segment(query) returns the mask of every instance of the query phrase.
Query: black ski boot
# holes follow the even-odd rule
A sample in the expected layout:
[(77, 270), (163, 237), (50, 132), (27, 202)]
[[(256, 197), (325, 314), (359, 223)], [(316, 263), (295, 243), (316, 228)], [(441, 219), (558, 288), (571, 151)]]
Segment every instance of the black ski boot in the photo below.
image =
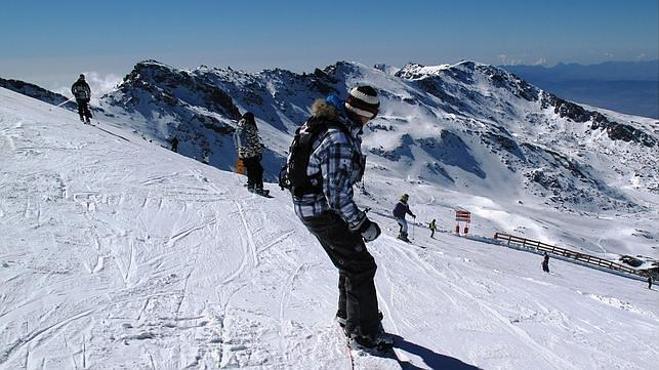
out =
[(371, 354), (380, 355), (391, 351), (394, 344), (394, 340), (393, 337), (385, 332), (381, 323), (375, 333), (365, 334), (359, 333), (359, 330), (351, 334), (348, 340), (349, 347), (354, 350), (361, 350)]
[[(346, 323), (347, 319), (345, 314), (338, 311), (335, 317), (335, 321), (339, 324), (341, 328), (345, 328)], [(378, 316), (380, 323), (383, 319), (383, 314), (380, 310), (378, 313)], [(347, 332), (346, 335), (348, 336)]]
[(254, 191), (256, 194), (264, 196), (268, 196), (269, 194), (269, 190), (267, 190), (262, 187), (256, 187)]

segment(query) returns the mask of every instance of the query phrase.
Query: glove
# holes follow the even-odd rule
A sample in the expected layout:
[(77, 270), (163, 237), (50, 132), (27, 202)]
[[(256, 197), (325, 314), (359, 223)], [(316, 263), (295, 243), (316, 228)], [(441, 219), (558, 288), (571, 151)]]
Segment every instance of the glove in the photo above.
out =
[(359, 231), (363, 238), (366, 242), (370, 242), (378, 238), (381, 233), (381, 230), (377, 224), (371, 221), (367, 217), (365, 219), (358, 231)]

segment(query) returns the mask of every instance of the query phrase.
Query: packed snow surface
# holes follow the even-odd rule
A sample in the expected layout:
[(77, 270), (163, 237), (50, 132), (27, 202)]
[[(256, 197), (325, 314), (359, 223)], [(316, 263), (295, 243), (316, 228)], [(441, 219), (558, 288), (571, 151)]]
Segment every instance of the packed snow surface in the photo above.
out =
[[(13, 369), (221, 368), (228, 367), (315, 369), (345, 369), (368, 366), (366, 358), (352, 358), (333, 320), (337, 296), (337, 273), (319, 245), (294, 216), (289, 195), (268, 184), (275, 199), (265, 199), (245, 191), (242, 178), (170, 152), (102, 120), (97, 128), (80, 124), (75, 114), (0, 88), (0, 368)], [(415, 366), (421, 368), (548, 368), (571, 369), (598, 368), (654, 368), (659, 360), (659, 291), (649, 289), (641, 282), (552, 259), (550, 275), (540, 271), (541, 256), (454, 236), (442, 229), (431, 240), (427, 229), (416, 226), (414, 245), (395, 240), (396, 224), (387, 215), (405, 180), (373, 176), (365, 183), (371, 196), (359, 195), (358, 204), (375, 209), (369, 215), (383, 227), (383, 236), (368, 245), (378, 264), (376, 281), (385, 329), (399, 336), (397, 354), (400, 361), (382, 360), (375, 366)], [(450, 210), (459, 203), (470, 207), (476, 216), (472, 232), (486, 234), (505, 223), (542, 230), (541, 211), (500, 205), (495, 200), (468, 196), (427, 186), (412, 195), (411, 206), (423, 222), (435, 217), (444, 230), (452, 227)], [(606, 238), (593, 230), (616, 224), (600, 220), (561, 219), (557, 211), (548, 215), (567, 234)]]

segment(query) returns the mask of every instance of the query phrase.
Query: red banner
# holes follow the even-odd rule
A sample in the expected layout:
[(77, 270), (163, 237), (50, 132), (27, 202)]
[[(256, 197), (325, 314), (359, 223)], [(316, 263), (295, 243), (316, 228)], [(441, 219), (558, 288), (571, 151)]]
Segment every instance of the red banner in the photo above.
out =
[(461, 222), (470, 222), (471, 218), (471, 214), (469, 211), (461, 210), (456, 210), (456, 221)]

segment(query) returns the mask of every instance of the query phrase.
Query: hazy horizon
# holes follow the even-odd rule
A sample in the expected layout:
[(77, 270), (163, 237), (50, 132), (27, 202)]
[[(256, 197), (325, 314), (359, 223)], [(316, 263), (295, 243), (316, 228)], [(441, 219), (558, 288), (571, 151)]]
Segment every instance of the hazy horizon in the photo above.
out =
[(339, 60), (357, 61), (367, 65), (378, 63), (401, 66), (410, 61), (428, 65), (456, 62), (467, 59), (495, 65), (510, 64), (532, 64), (554, 65), (560, 62), (590, 64), (616, 60), (630, 61), (659, 59), (659, 5), (656, 0), (640, 0), (630, 3), (611, 0), (532, 2), (517, 0), (460, 2), (411, 0), (403, 4), (387, 0), (354, 2), (339, 0), (331, 3), (294, 0), (283, 4), (264, 1), (228, 2), (201, 0), (190, 2), (163, 0), (157, 3), (120, 0), (109, 2), (91, 2), (76, 0), (62, 2), (36, 1), (4, 3), (0, 18), (2, 43), (0, 58), (0, 76), (32, 82), (54, 90), (69, 86), (80, 72), (94, 73), (105, 81), (122, 77), (139, 61), (152, 58), (183, 69), (204, 65), (236, 68), (252, 72), (277, 67), (300, 72), (332, 64)]

